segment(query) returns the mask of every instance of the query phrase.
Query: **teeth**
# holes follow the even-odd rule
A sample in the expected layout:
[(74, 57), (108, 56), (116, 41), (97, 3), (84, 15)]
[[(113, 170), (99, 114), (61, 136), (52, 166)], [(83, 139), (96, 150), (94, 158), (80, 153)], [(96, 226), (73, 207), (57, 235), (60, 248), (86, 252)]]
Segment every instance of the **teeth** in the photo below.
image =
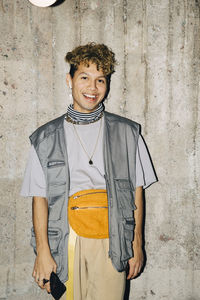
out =
[(91, 98), (95, 98), (97, 96), (93, 95), (84, 94), (84, 96)]

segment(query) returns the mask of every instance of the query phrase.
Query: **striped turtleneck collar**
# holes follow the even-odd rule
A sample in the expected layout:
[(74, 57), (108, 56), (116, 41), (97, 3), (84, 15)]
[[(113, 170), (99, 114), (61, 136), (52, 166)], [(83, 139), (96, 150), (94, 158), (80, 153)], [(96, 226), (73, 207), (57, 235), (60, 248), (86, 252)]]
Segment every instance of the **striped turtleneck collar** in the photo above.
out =
[(100, 103), (96, 110), (90, 113), (82, 113), (75, 110), (74, 111), (73, 104), (70, 104), (68, 107), (66, 116), (66, 120), (75, 124), (80, 124), (82, 125), (92, 123), (98, 121), (102, 116), (104, 109), (104, 105), (101, 103)]

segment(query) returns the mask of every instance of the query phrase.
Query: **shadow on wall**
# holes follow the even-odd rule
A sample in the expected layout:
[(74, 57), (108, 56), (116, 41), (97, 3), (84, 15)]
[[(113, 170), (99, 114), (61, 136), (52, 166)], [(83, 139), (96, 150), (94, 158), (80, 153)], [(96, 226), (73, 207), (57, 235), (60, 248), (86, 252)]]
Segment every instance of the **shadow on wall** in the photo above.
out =
[[(143, 216), (144, 216), (143, 219), (143, 225), (142, 229), (143, 237), (143, 249), (144, 259), (144, 263), (142, 268), (140, 272), (133, 280), (138, 280), (136, 279), (140, 276), (142, 276), (142, 274), (146, 265), (147, 258), (145, 248), (145, 228), (146, 212), (146, 203), (145, 196), (145, 192), (143, 189), (143, 203), (144, 207)], [(132, 281), (128, 280), (127, 279), (126, 284), (124, 298), (124, 300), (129, 300), (130, 290), (130, 284), (131, 286), (130, 282)], [(128, 274), (128, 268), (127, 270), (127, 276)]]
[(61, 4), (66, 0), (60, 0), (56, 1), (53, 5), (50, 6), (53, 7), (57, 6)]

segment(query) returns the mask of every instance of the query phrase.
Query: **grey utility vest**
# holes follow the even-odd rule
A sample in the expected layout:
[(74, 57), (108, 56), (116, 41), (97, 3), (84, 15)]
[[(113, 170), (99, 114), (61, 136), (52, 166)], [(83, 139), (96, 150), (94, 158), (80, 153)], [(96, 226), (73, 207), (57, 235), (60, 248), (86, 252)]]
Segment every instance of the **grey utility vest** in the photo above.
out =
[[(104, 111), (105, 122), (104, 131), (104, 162), (106, 186), (108, 195), (109, 217), (109, 256), (114, 266), (118, 271), (122, 271), (126, 268), (128, 259), (133, 256), (132, 244), (134, 228), (133, 210), (135, 209), (134, 200), (134, 196), (136, 177), (136, 152), (140, 127), (138, 124), (130, 120)], [(31, 142), (34, 146), (44, 172), (47, 186), (47, 194), (49, 214), (48, 221), (48, 236), (51, 252), (57, 264), (57, 274), (64, 283), (68, 277), (68, 243), (69, 227), (67, 215), (68, 198), (70, 179), (69, 173), (67, 151), (64, 128), (64, 122), (65, 114), (57, 119), (53, 120), (37, 129), (30, 137)], [(36, 245), (34, 231), (32, 228), (31, 244), (36, 252)]]

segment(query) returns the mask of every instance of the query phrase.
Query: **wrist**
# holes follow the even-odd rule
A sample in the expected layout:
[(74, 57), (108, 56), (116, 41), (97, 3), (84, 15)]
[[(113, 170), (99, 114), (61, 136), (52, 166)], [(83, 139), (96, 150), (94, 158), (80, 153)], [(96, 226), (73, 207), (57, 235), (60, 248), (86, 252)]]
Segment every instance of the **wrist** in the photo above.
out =
[(134, 248), (142, 248), (143, 241), (142, 234), (143, 233), (135, 232), (134, 237), (133, 243), (132, 243)]
[(46, 254), (50, 254), (51, 253), (50, 250), (48, 243), (44, 243), (36, 246), (38, 247), (36, 248), (37, 250), (37, 254), (42, 253)]

